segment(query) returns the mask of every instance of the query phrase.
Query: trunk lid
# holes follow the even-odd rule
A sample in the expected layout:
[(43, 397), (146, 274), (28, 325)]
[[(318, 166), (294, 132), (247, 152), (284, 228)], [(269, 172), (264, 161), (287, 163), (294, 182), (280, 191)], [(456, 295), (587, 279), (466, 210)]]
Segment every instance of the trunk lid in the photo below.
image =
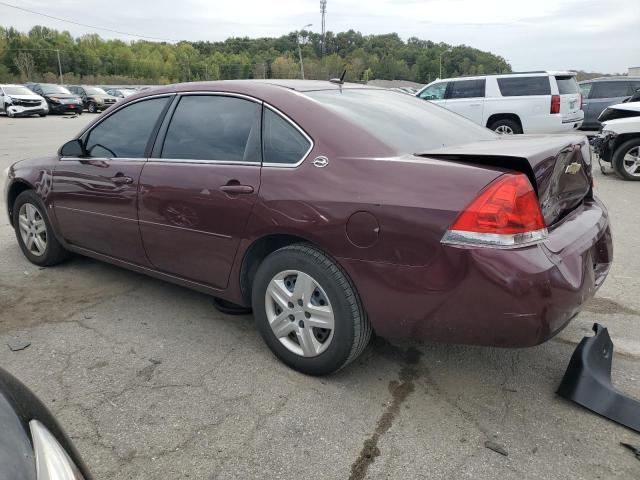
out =
[(574, 75), (556, 75), (555, 77), (560, 98), (560, 113), (564, 122), (576, 120), (581, 116), (582, 100), (579, 86)]
[(556, 136), (536, 135), (518, 135), (516, 136), (503, 136), (496, 139), (443, 148), (419, 154), (422, 156), (435, 159), (485, 165), (519, 171), (527, 175), (537, 193), (541, 209), (547, 226), (551, 226), (565, 215), (582, 203), (585, 198), (592, 196), (592, 177), (590, 148), (586, 137), (577, 135), (560, 135)]

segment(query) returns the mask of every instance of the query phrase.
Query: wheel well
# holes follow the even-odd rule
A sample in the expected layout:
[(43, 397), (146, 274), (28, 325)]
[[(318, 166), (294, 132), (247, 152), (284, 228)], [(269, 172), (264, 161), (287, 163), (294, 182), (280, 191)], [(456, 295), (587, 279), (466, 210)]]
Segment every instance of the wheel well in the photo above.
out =
[(640, 134), (636, 132), (632, 132), (634, 133), (626, 133), (618, 135), (615, 139), (614, 147), (613, 148), (611, 154), (612, 158), (619, 146), (628, 141), (633, 139), (640, 138)]
[(518, 115), (511, 113), (501, 113), (499, 114), (494, 114), (489, 117), (486, 124), (487, 128), (495, 122), (499, 120), (505, 119), (509, 119), (514, 121), (518, 123), (522, 130), (522, 123)]
[(254, 277), (257, 270), (262, 261), (271, 253), (285, 246), (300, 243), (312, 244), (307, 239), (293, 235), (275, 234), (263, 237), (255, 241), (246, 251), (243, 259), (240, 274), (240, 284), (242, 295), (245, 305), (251, 305), (251, 289)]
[(7, 204), (8, 212), (11, 224), (13, 225), (13, 206), (18, 196), (22, 192), (30, 189), (31, 188), (28, 184), (18, 181), (11, 185), (8, 193), (7, 200)]

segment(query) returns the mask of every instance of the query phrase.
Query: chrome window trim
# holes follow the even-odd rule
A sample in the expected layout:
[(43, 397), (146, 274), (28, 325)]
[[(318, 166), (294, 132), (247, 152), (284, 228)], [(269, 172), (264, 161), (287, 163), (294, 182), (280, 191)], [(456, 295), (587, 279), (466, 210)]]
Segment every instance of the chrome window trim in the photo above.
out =
[(96, 123), (89, 126), (76, 137), (82, 139), (105, 120), (114, 114), (130, 105), (155, 98), (178, 96), (205, 95), (224, 96), (239, 98), (257, 103), (277, 114), (304, 136), (310, 144), (309, 148), (298, 162), (291, 164), (267, 162), (240, 162), (221, 160), (170, 159), (165, 159), (161, 157), (150, 157), (147, 161), (154, 161), (164, 162), (175, 161), (179, 163), (210, 163), (234, 165), (262, 165), (263, 167), (282, 168), (296, 168), (302, 164), (309, 156), (315, 145), (313, 138), (286, 114), (274, 106), (260, 99), (244, 94), (232, 92), (216, 91), (183, 91), (179, 92), (169, 92), (150, 95), (133, 100), (117, 107), (107, 115), (99, 119)]
[(196, 159), (168, 158), (154, 157), (150, 157), (147, 161), (147, 163), (179, 163), (202, 164), (236, 165), (245, 166), (260, 166), (261, 162), (236, 161), (230, 160), (218, 160)]
[[(315, 145), (313, 140), (300, 126), (284, 113), (275, 107), (263, 101), (263, 106), (269, 109), (282, 118), (291, 125), (306, 138), (310, 145), (309, 148), (299, 161), (293, 164), (265, 162), (261, 162), (263, 167), (282, 168), (295, 168), (301, 165), (308, 157)], [(263, 146), (263, 155), (264, 153), (264, 144)]]

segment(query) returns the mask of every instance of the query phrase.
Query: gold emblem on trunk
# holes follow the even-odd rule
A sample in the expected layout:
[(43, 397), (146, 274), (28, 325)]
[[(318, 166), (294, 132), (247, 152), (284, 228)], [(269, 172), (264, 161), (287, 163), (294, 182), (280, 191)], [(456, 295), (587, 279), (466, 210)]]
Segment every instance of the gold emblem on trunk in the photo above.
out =
[(581, 168), (581, 164), (575, 162), (568, 165), (567, 166), (564, 173), (574, 175), (578, 173), (579, 172)]

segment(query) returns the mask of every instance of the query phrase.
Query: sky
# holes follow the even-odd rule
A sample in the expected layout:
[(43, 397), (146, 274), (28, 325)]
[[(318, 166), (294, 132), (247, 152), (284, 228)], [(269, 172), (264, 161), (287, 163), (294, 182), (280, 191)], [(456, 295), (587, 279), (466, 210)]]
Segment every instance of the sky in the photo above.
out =
[[(366, 2), (351, 0), (327, 0), (327, 29), (336, 32), (352, 29), (367, 34), (397, 33), (404, 39), (414, 36), (422, 39), (459, 45), (464, 44), (500, 55), (507, 59), (515, 71), (572, 69), (610, 73), (626, 73), (628, 67), (640, 66), (640, 0), (370, 0)], [(105, 38), (136, 39), (132, 37), (79, 26), (21, 11), (2, 4), (6, 3), (73, 21), (139, 35), (180, 40), (223, 40), (231, 36), (279, 36), (311, 24), (310, 30), (319, 32), (321, 23), (319, 0), (225, 0), (108, 0), (55, 0), (0, 0), (0, 25), (26, 31), (37, 24), (68, 31), (76, 37), (86, 33), (96, 33)]]

